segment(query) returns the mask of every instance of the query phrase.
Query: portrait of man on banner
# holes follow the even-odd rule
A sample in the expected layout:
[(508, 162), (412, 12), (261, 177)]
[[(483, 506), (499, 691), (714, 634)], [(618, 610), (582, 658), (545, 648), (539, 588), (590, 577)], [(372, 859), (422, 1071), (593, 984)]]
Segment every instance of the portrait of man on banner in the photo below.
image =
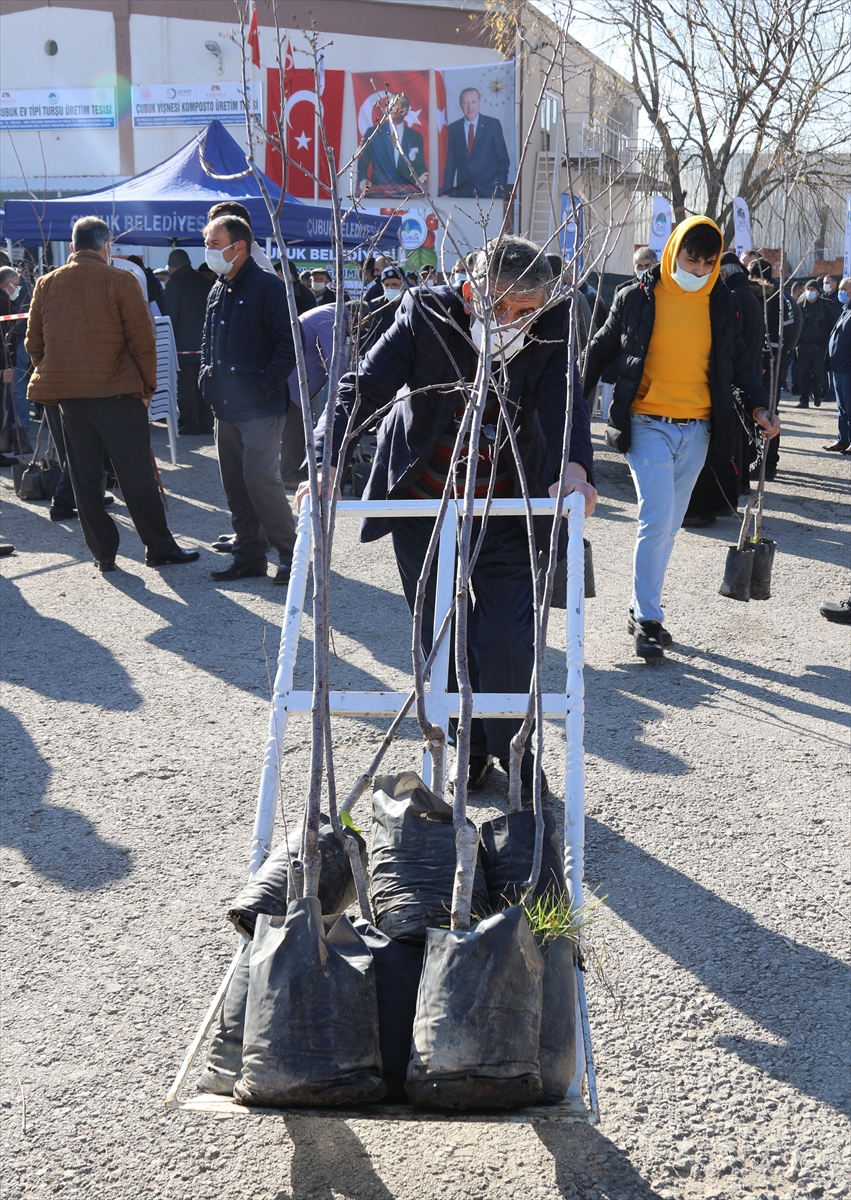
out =
[[(428, 72), (395, 72), (386, 78), (376, 75), (354, 75), (353, 79), (358, 117), (358, 127), (361, 140), (358, 155), (358, 194), (376, 198), (419, 195), (428, 188), (428, 169), (426, 157), (427, 134)], [(376, 83), (381, 78), (386, 90), (376, 91)]]
[(514, 117), (514, 91), (513, 62), (503, 62), (475, 67), (452, 68), (436, 72), (440, 162), (440, 194), (459, 197), (498, 198), (508, 194), (513, 179)]

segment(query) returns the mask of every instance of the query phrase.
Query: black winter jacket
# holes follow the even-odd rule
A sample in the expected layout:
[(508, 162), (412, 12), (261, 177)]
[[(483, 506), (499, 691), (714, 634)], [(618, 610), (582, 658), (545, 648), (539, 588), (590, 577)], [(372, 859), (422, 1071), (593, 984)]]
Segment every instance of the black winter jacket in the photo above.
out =
[(803, 293), (798, 302), (803, 320), (798, 346), (802, 348), (807, 346), (826, 351), (828, 342), (836, 319), (833, 306), (829, 299), (821, 295), (811, 304)]
[(201, 350), (207, 302), (212, 283), (189, 265), (180, 268), (172, 275), (165, 288), (161, 307), (163, 314), (171, 318), (177, 351), (181, 352)]
[[(617, 362), (619, 379), (616, 383), (606, 431), (606, 442), (623, 454), (629, 450), (631, 438), (630, 411), (642, 379), (655, 319), (654, 288), (660, 277), (661, 266), (657, 264), (631, 286), (616, 294), (606, 323), (590, 343), (586, 357), (582, 391), (588, 396), (608, 363)], [(719, 278), (711, 290), (709, 308), (712, 338), (709, 371), (709, 387), (712, 410), (711, 445), (726, 458), (733, 454), (735, 417), (733, 385), (742, 393), (750, 410), (769, 406), (769, 399), (761, 384), (759, 374), (752, 366), (742, 334), (743, 321), (739, 305), (733, 292)]]
[(203, 394), (219, 418), (236, 421), (286, 414), (288, 405), (287, 380), (295, 365), (296, 359), (285, 285), (275, 274), (263, 270), (249, 257), (234, 278), (220, 277), (209, 292), (201, 354), (200, 382)]
[(740, 270), (727, 277), (726, 284), (727, 288), (732, 291), (736, 299), (742, 319), (742, 337), (746, 346), (750, 363), (754, 370), (761, 373), (763, 364), (763, 355), (765, 347), (765, 321), (763, 305), (754, 293), (747, 275)]

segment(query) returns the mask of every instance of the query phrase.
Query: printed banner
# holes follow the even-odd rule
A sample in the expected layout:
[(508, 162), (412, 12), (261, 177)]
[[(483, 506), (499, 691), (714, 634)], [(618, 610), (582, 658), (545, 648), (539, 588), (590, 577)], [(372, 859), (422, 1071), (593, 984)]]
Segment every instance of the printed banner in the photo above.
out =
[(659, 254), (663, 251), (673, 227), (673, 216), (670, 202), (666, 198), (659, 196), (654, 196), (652, 201), (653, 205), (648, 245)]
[[(168, 85), (141, 85), (132, 87), (132, 122), (134, 128), (178, 126), (204, 126), (214, 118), (224, 124), (239, 125), (245, 121), (241, 82), (223, 82), (210, 84)], [(259, 87), (251, 98), (249, 84), (248, 88), (253, 114), (262, 120), (262, 93)]]
[[(294, 66), (292, 51), (288, 48), (285, 63), (284, 82), (285, 100), (283, 104), (280, 92), (280, 73), (277, 67), (267, 69), (267, 133), (278, 139), (278, 118), (285, 135), (288, 160), (286, 180), (283, 179), (283, 161), (279, 151), (267, 143), (265, 172), (291, 195), (304, 199), (319, 199), (328, 197), (329, 169), (320, 137), (318, 122), (320, 105), (327, 139), (339, 166), (341, 139), (345, 72), (341, 70), (324, 70), (320, 76), (320, 96), (318, 101), (313, 69)], [(317, 176), (327, 187), (317, 188), (313, 177)]]
[(507, 194), (513, 183), (516, 168), (515, 154), (514, 64), (512, 60), (470, 67), (447, 68), (435, 72), (439, 158), (439, 193), (459, 197), (499, 197)]
[(735, 253), (739, 258), (746, 251), (753, 249), (750, 216), (747, 203), (740, 197), (736, 197), (733, 202), (735, 245)]
[(427, 149), (429, 138), (429, 75), (427, 71), (376, 71), (352, 74), (360, 146), (358, 160), (358, 192), (375, 198), (411, 195), (428, 189)]
[(584, 211), (581, 205), (581, 200), (576, 196), (571, 197), (570, 193), (561, 193), (561, 222), (563, 226), (560, 240), (562, 256), (565, 267), (569, 267), (574, 256), (578, 253), (578, 257), (576, 265), (577, 274), (581, 275), (584, 264), (583, 244), (584, 240)]
[(109, 87), (91, 89), (87, 88), (0, 91), (0, 130), (34, 130), (80, 128), (116, 128), (115, 88)]

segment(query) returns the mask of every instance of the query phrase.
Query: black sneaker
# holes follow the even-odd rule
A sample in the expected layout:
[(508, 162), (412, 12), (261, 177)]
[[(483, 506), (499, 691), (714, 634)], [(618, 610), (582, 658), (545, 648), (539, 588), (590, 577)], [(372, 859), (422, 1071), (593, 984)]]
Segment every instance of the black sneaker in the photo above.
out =
[(664, 628), (659, 622), (649, 621), (636, 622), (636, 631), (634, 635), (636, 655), (645, 659), (660, 659), (664, 657), (663, 645), (660, 639)]
[(274, 584), (283, 586), (289, 584), (291, 572), (291, 563), (281, 563), (277, 569), (273, 581)]
[(627, 630), (630, 635), (634, 636), (640, 629), (642, 625), (646, 626), (651, 623), (656, 626), (658, 631), (655, 636), (658, 638), (659, 644), (663, 647), (670, 647), (673, 641), (672, 636), (664, 627), (660, 622), (639, 622), (635, 619), (633, 609), (629, 609)]
[(836, 623), (851, 624), (851, 597), (838, 602), (825, 601), (821, 603), (819, 610), (821, 615), (830, 622)]

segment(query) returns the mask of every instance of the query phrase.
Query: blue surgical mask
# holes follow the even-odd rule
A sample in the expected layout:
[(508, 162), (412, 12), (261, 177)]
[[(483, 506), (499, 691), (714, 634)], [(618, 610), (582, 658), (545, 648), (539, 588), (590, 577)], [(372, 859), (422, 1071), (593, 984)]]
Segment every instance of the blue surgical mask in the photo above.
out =
[(806, 297), (809, 302), (814, 302), (818, 297), (818, 292), (815, 290), (808, 290), (806, 293)]
[(386, 285), (383, 289), (384, 296), (387, 300), (391, 301), (397, 298), (400, 294), (402, 289), (399, 287), (388, 288)]
[(673, 274), (674, 279), (684, 291), (692, 293), (699, 291), (704, 287), (711, 277), (711, 273), (701, 276), (697, 276), (690, 273), (677, 266)]
[(849, 293), (845, 290), (839, 290), (838, 295), (839, 301), (843, 304), (847, 304), (849, 300)]
[(9, 296), (10, 301), (13, 302), (17, 299), (21, 291), (21, 286), (22, 285), (18, 284)]

